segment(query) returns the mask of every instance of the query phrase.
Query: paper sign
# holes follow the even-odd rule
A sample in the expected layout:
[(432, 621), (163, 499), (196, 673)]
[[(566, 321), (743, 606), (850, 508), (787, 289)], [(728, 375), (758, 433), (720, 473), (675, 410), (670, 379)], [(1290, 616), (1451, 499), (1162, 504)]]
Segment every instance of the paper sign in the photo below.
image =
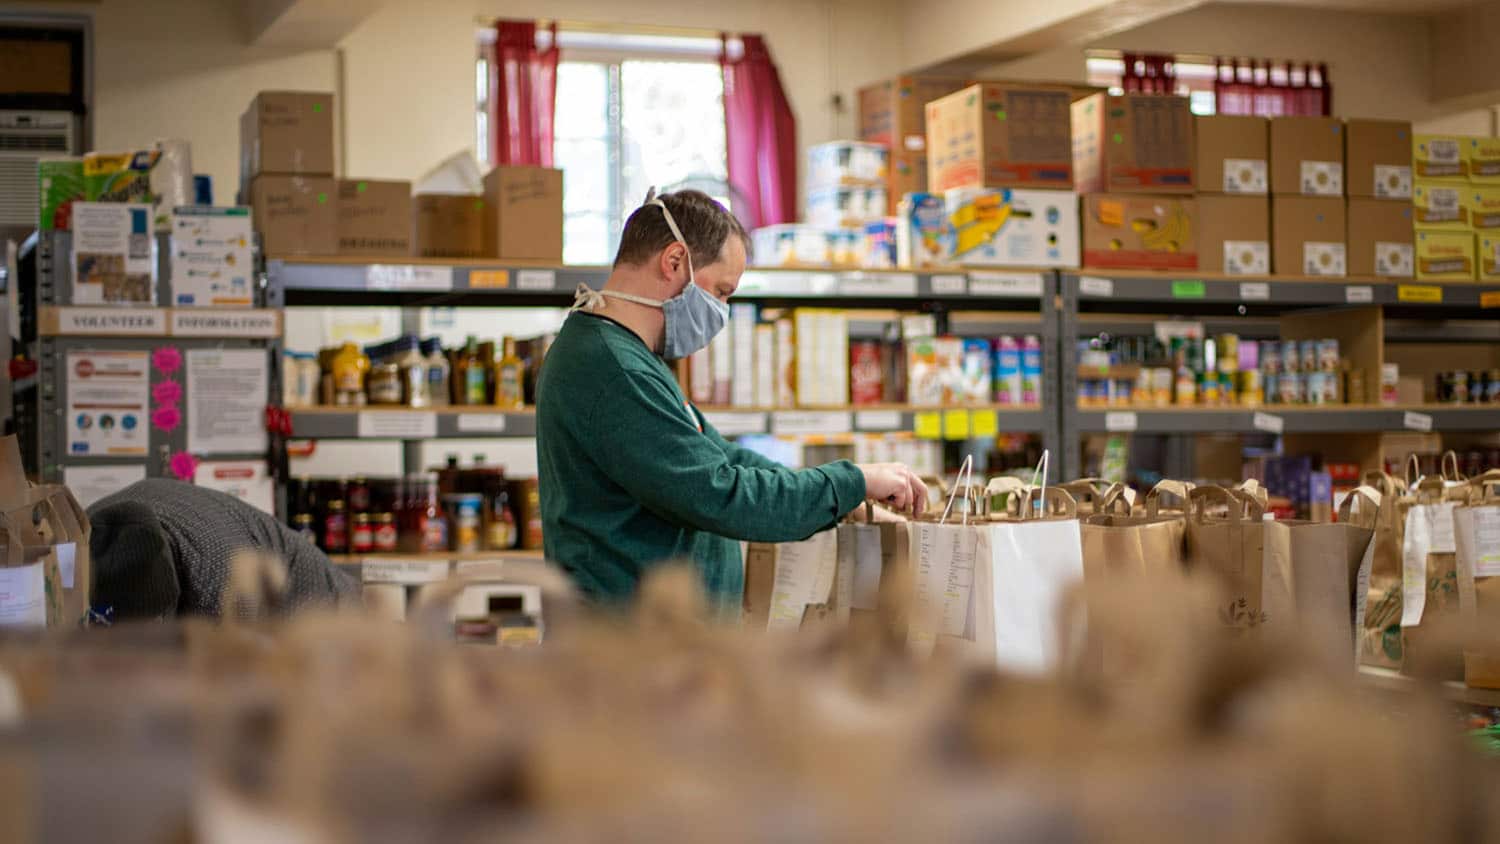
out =
[(751, 434), (762, 434), (767, 432), (767, 414), (762, 412), (758, 413), (714, 412), (704, 414), (704, 418), (723, 436), (727, 437), (731, 436)]
[(470, 289), (501, 289), (508, 288), (510, 284), (509, 271), (501, 269), (502, 270), (471, 270), (468, 279)]
[[(137, 308), (61, 307), (43, 309), (41, 333), (62, 336), (164, 336), (167, 331), (167, 319), (165, 310), (154, 308)], [(50, 314), (55, 314), (55, 328), (48, 324)]]
[(1414, 272), (1415, 261), (1413, 245), (1409, 242), (1375, 242), (1375, 275), (1397, 277), (1411, 277)]
[(83, 305), (104, 303), (150, 305), (156, 303), (156, 247), (151, 206), (146, 204), (74, 202), (72, 206), (73, 252), (71, 265), (73, 284), (73, 303)]
[(1476, 507), (1469, 510), (1472, 521), (1472, 534), (1474, 542), (1474, 577), (1500, 577), (1500, 508), (1492, 507)]
[(453, 269), (447, 266), (372, 264), (366, 268), (366, 288), (372, 290), (405, 291), (447, 291), (453, 288)]
[(772, 433), (779, 435), (828, 434), (847, 433), (853, 431), (852, 414), (844, 411), (809, 411), (787, 412), (783, 411), (772, 414)]
[(171, 304), (182, 307), (248, 307), (252, 305), (256, 285), (250, 208), (240, 207), (219, 208), (202, 206), (181, 206), (172, 210), (171, 233), (170, 277), (172, 296)]
[(1373, 287), (1366, 285), (1350, 285), (1345, 288), (1345, 294), (1346, 302), (1352, 304), (1373, 303)]
[(280, 311), (271, 309), (213, 310), (196, 308), (188, 310), (173, 310), (170, 315), (170, 332), (173, 336), (194, 337), (256, 338), (267, 339), (281, 337)]
[(831, 592), (837, 564), (837, 536), (835, 531), (830, 530), (815, 534), (807, 540), (777, 544), (776, 566), (767, 627), (768, 631), (794, 631), (799, 628), (807, 605), (826, 603)]
[(969, 411), (965, 410), (948, 410), (943, 412), (943, 430), (944, 438), (948, 440), (963, 440), (968, 438), (970, 425)]
[(98, 501), (146, 478), (146, 468), (144, 464), (101, 466), (64, 466), (63, 471), (63, 480), (84, 508), (88, 508)]
[(362, 438), (407, 439), (431, 439), (437, 436), (436, 414), (431, 412), (389, 411), (361, 411), (357, 418), (357, 436)]
[(999, 434), (998, 415), (997, 411), (991, 410), (974, 410), (971, 415), (971, 425), (970, 436), (977, 438), (993, 438)]
[[(1265, 241), (1224, 241), (1223, 246), (1223, 264), (1225, 273), (1231, 275), (1252, 275), (1257, 276), (1270, 274), (1270, 244)], [(1242, 298), (1251, 298), (1245, 295), (1242, 291)]]
[(516, 285), (518, 290), (539, 291), (552, 291), (556, 286), (556, 274), (554, 270), (532, 269), (525, 269), (516, 271)]
[(1241, 283), (1239, 286), (1240, 298), (1244, 301), (1265, 301), (1270, 299), (1270, 292), (1269, 283), (1261, 282), (1255, 282), (1253, 283)]
[(855, 429), (861, 431), (875, 431), (882, 432), (899, 430), (902, 426), (902, 415), (899, 411), (891, 410), (867, 410), (855, 412)]
[(916, 274), (897, 273), (867, 274), (863, 273), (846, 273), (839, 278), (838, 293), (845, 296), (907, 297), (916, 296), (918, 280)]
[(1206, 284), (1200, 280), (1174, 280), (1171, 284), (1171, 294), (1173, 298), (1184, 299), (1203, 299), (1206, 295)]
[(1137, 430), (1138, 422), (1137, 413), (1126, 411), (1117, 411), (1105, 413), (1105, 429), (1109, 432), (1131, 432)]
[(1302, 195), (1343, 196), (1343, 162), (1308, 161), (1304, 160), (1301, 164)]
[(932, 337), (936, 335), (936, 320), (932, 314), (915, 314), (903, 316), (901, 321), (903, 338), (908, 339), (927, 337)]
[(941, 439), (942, 433), (942, 413), (938, 411), (922, 411), (914, 414), (914, 424), (913, 428), (915, 436), (922, 439), (934, 440)]
[(1303, 245), (1303, 271), (1310, 276), (1342, 276), (1346, 274), (1346, 244), (1341, 242), (1325, 242), (1305, 241)]
[(0, 627), (43, 627), (46, 623), (46, 589), (44, 563), (38, 562), (33, 564), (13, 567), (0, 567)]
[(193, 482), (197, 486), (225, 493), (246, 502), (267, 513), (275, 514), (274, 493), (275, 487), (264, 460), (248, 460), (244, 461), (206, 461), (199, 463), (195, 471)]
[(1262, 412), (1255, 412), (1252, 419), (1252, 426), (1255, 430), (1275, 434), (1283, 434), (1284, 426), (1284, 421), (1281, 416)]
[(1087, 276), (1081, 276), (1079, 280), (1079, 291), (1081, 295), (1106, 298), (1112, 297), (1114, 292), (1114, 285), (1112, 279)]
[(973, 583), (978, 532), (974, 528), (955, 524), (915, 523), (913, 530), (913, 553), (916, 557), (916, 594), (912, 611), (913, 627), (917, 630), (952, 636), (962, 636), (968, 623), (968, 610)]
[(1268, 169), (1266, 161), (1261, 159), (1223, 159), (1223, 192), (1227, 194), (1267, 194), (1268, 179), (1267, 174)]
[(1427, 593), (1426, 564), (1426, 552), (1430, 543), (1431, 519), (1421, 512), (1425, 506), (1412, 506), (1407, 513), (1403, 546), (1403, 574), (1402, 587), (1403, 609), (1400, 625), (1406, 627), (1418, 625), (1424, 612)]
[(932, 290), (934, 295), (943, 296), (952, 295), (961, 296), (967, 294), (967, 278), (961, 274), (938, 274), (931, 277)]
[(1044, 287), (1042, 275), (1038, 273), (971, 272), (969, 290), (971, 295), (983, 295), (1007, 297), (1041, 297)]
[(1375, 197), (1385, 199), (1412, 199), (1412, 168), (1408, 166), (1377, 165), (1373, 166), (1374, 176), (1373, 182)]
[(1409, 430), (1424, 432), (1431, 432), (1433, 424), (1432, 418), (1429, 414), (1408, 411), (1404, 413), (1403, 422), (1403, 427)]
[(147, 405), (149, 392), (149, 355), (143, 351), (74, 351), (66, 355), (67, 430), (68, 454), (78, 456), (146, 455), (148, 444)]
[(1425, 303), (1441, 303), (1443, 299), (1443, 290), (1441, 286), (1430, 285), (1400, 284), (1397, 289), (1398, 301), (1402, 302)]
[(57, 544), (54, 548), (59, 569), (60, 578), (63, 588), (68, 589), (74, 588), (76, 568), (76, 555), (77, 547), (75, 542)]
[(503, 413), (464, 413), (458, 415), (456, 422), (457, 430), (462, 433), (502, 433), (506, 428), (507, 419)]
[(220, 453), (263, 453), (269, 448), (265, 424), (265, 410), (269, 393), (268, 351), (261, 349), (194, 349), (186, 351), (187, 433), (187, 451), (199, 456)]
[(419, 584), (443, 581), (449, 579), (450, 567), (447, 561), (391, 560), (364, 560), (361, 567), (361, 580), (366, 583), (386, 583)]

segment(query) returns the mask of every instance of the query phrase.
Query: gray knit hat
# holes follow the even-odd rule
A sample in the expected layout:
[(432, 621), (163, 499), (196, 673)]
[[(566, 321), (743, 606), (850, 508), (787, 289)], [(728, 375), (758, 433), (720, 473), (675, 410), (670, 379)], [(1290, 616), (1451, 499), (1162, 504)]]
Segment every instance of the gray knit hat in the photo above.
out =
[(150, 506), (130, 501), (120, 501), (90, 510), (89, 516), (92, 526), (90, 544), (94, 573), (92, 604), (98, 608), (113, 607), (116, 619), (172, 617), (176, 615), (182, 591), (166, 534)]

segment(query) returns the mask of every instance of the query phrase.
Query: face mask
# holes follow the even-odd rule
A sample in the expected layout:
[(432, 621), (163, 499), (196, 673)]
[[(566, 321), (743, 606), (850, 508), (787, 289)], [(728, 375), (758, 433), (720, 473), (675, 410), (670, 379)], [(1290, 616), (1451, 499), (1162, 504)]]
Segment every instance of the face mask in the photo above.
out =
[(689, 278), (683, 292), (668, 300), (660, 301), (614, 291), (593, 291), (580, 284), (573, 310), (594, 310), (603, 306), (603, 297), (610, 297), (662, 309), (664, 314), (664, 338), (662, 356), (670, 361), (685, 358), (706, 347), (728, 322), (729, 308), (695, 283), (690, 251), (667, 206), (654, 195), (654, 188), (645, 204), (660, 207), (673, 236), (687, 251)]

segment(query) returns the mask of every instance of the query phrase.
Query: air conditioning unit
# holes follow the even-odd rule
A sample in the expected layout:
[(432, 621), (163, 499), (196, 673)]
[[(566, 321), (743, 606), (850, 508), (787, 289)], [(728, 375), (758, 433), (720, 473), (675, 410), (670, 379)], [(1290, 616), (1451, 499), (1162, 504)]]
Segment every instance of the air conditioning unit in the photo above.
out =
[(46, 157), (81, 154), (78, 116), (68, 111), (0, 111), (0, 228), (19, 226), (33, 228), (37, 225), (40, 203), (37, 164), (38, 160)]

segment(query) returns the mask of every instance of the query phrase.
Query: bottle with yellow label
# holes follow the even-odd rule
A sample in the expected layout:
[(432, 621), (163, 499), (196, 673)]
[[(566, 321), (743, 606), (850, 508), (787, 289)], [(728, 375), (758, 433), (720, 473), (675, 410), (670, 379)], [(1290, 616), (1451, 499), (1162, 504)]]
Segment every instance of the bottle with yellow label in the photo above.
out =
[(516, 344), (513, 338), (505, 337), (503, 341), (503, 355), (494, 365), (495, 406), (508, 409), (519, 409), (524, 407), (524, 383), (525, 363), (516, 355)]
[(339, 405), (365, 405), (365, 380), (371, 364), (367, 355), (353, 342), (345, 342), (333, 356), (330, 367), (334, 390), (334, 404)]

